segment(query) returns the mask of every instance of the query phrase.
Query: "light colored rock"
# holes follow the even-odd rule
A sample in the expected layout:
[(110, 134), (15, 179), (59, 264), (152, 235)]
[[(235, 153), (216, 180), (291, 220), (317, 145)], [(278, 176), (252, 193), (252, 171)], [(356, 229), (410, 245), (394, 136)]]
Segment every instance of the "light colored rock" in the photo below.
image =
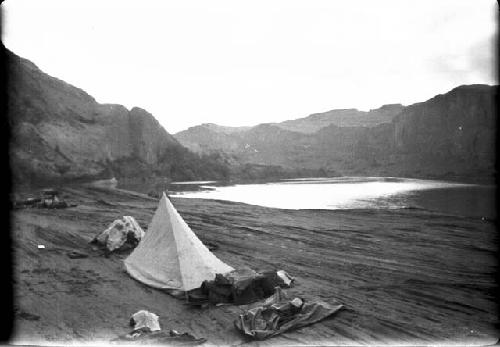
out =
[(141, 241), (145, 233), (134, 218), (130, 216), (124, 216), (122, 220), (118, 219), (112, 222), (108, 227), (108, 228), (94, 238), (94, 241), (98, 244), (104, 246), (111, 252), (119, 249), (127, 242), (128, 238), (131, 238), (138, 243)]

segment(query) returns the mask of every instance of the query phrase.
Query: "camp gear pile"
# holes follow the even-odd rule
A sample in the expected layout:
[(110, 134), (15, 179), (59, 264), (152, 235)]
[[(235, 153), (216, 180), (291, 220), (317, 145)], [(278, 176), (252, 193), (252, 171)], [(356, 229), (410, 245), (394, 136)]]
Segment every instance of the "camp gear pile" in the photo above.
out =
[(69, 204), (65, 201), (59, 198), (59, 192), (54, 189), (45, 189), (40, 192), (40, 197), (29, 197), (23, 200), (18, 200), (14, 202), (13, 207), (14, 209), (35, 207), (36, 208), (59, 209), (77, 206), (74, 204)]
[(281, 287), (285, 288), (290, 287), (294, 279), (283, 270), (277, 271), (269, 271), (258, 273), (250, 269), (239, 269), (225, 274), (217, 274), (214, 280), (202, 282), (201, 288), (193, 290), (188, 293), (188, 302), (192, 304), (202, 304), (209, 303), (213, 304), (222, 303), (230, 303), (240, 305), (255, 302), (273, 295), (276, 287)]

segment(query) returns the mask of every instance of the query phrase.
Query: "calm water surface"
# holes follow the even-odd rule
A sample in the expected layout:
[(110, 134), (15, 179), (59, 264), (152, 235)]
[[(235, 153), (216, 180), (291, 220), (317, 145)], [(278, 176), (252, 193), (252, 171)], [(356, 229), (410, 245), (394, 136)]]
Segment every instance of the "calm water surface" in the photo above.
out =
[(214, 182), (182, 182), (170, 184), (170, 193), (179, 197), (188, 198), (214, 199), (246, 203), (268, 207), (290, 209), (382, 209), (420, 208), (449, 214), (476, 217), (495, 218), (495, 186), (464, 184), (444, 181), (381, 177), (341, 177), (339, 178), (307, 178), (257, 184), (239, 184), (228, 186), (221, 186)]

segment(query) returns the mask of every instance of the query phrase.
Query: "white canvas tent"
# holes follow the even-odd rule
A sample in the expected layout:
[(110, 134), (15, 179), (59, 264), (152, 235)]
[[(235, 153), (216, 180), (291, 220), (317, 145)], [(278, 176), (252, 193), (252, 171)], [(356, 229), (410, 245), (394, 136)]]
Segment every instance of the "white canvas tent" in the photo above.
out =
[(228, 273), (234, 269), (217, 258), (198, 238), (178, 213), (164, 192), (147, 232), (141, 242), (125, 261), (126, 271), (135, 279), (152, 287), (164, 289), (173, 289), (185, 291), (200, 287), (204, 280), (213, 280), (216, 273)]

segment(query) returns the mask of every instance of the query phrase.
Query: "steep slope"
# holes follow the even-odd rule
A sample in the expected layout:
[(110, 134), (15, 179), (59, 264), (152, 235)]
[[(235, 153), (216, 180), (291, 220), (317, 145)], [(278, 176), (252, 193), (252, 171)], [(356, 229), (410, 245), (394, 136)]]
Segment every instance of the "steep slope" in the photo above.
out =
[[(160, 125), (152, 115), (144, 110), (136, 107), (129, 111), (121, 105), (107, 104), (100, 104), (84, 91), (42, 72), (33, 63), (7, 51), (9, 78), (8, 101), (9, 120), (12, 136), (10, 150), (11, 166), (15, 180), (22, 182), (35, 182), (55, 180), (66, 180), (131, 176), (147, 176), (161, 168), (165, 168), (167, 156), (175, 162), (172, 153), (189, 157), (186, 169), (199, 165), (196, 156), (188, 151)], [(178, 177), (183, 175), (178, 169)], [(169, 175), (165, 170), (162, 174)]]

